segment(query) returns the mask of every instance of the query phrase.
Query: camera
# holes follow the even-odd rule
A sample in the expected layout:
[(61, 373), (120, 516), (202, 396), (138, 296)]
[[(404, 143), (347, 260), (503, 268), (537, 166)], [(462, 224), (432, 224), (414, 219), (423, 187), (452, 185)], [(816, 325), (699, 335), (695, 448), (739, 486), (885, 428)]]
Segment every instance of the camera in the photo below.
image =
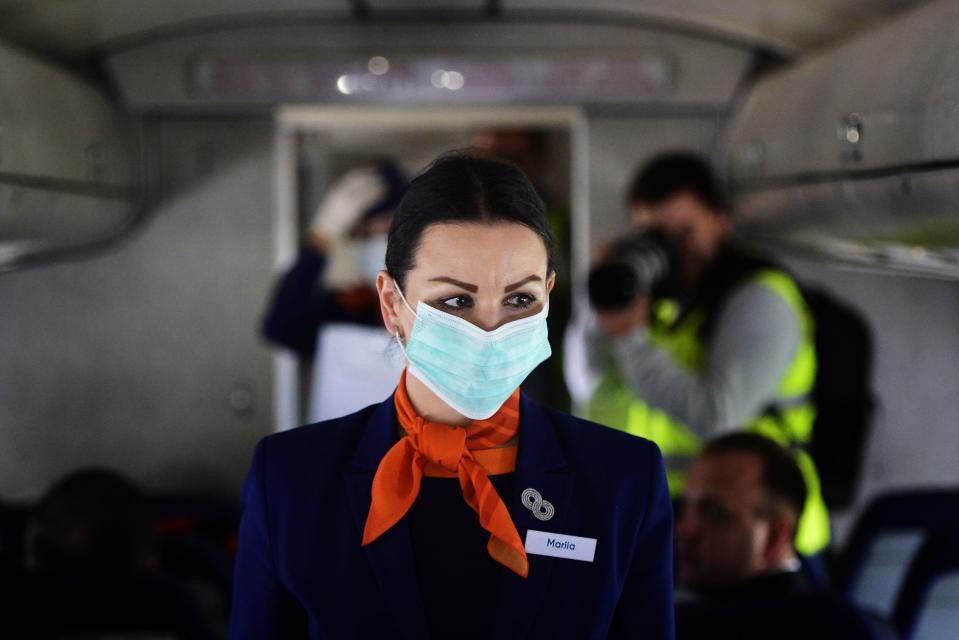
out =
[(609, 255), (591, 269), (588, 278), (588, 293), (591, 305), (601, 311), (615, 311), (623, 309), (640, 296), (651, 296), (655, 298), (676, 297), (679, 285), (679, 262), (675, 246), (662, 234), (654, 232), (642, 232), (627, 236), (615, 242)]

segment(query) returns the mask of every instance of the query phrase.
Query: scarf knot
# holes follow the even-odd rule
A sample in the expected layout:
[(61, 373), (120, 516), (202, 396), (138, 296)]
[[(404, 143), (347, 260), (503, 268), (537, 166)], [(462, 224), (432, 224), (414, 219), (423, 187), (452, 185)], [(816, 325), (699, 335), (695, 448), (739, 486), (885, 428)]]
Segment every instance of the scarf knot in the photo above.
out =
[(420, 428), (415, 430), (411, 436), (414, 441), (414, 446), (428, 461), (452, 472), (457, 472), (463, 457), (468, 455), (467, 442), (467, 429), (442, 424), (425, 422), (419, 417)]
[(458, 478), (464, 500), (479, 516), (479, 524), (491, 534), (486, 548), (493, 559), (525, 578), (528, 574), (529, 566), (524, 546), (507, 508), (488, 477), (490, 473), (505, 473), (515, 470), (516, 445), (505, 446), (516, 437), (519, 426), (519, 390), (515, 391), (497, 413), (485, 420), (474, 420), (469, 427), (458, 427), (425, 421), (417, 415), (406, 392), (406, 375), (404, 371), (394, 396), (398, 422), (406, 434), (385, 454), (373, 477), (371, 501), (362, 540), (364, 546), (373, 542), (403, 518), (418, 496), (423, 475)]

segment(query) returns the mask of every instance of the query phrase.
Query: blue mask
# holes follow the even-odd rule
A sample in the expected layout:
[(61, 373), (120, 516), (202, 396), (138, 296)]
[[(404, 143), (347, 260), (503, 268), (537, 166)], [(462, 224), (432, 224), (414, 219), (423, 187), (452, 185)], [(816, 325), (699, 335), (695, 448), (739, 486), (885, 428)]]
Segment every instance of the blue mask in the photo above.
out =
[(446, 313), (424, 304), (418, 304), (417, 311), (413, 311), (397, 286), (396, 291), (415, 318), (413, 328), (405, 346), (395, 335), (409, 362), (407, 370), (454, 410), (474, 420), (490, 418), (498, 410), (535, 367), (551, 355), (546, 323), (548, 304), (537, 314), (507, 323), (492, 331), (486, 331), (459, 317)]

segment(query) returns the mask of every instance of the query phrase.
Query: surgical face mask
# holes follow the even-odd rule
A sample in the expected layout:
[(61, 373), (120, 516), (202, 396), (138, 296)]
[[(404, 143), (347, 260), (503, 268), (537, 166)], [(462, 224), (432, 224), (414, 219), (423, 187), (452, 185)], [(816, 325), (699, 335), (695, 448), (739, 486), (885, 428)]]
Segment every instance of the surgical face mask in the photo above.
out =
[(327, 288), (346, 288), (355, 286), (361, 282), (375, 287), (376, 278), (378, 271), (384, 268), (386, 248), (386, 236), (381, 234), (364, 239), (347, 239), (335, 243), (328, 255), (328, 263), (324, 273), (324, 283)]
[(375, 285), (378, 272), (384, 268), (387, 245), (387, 236), (384, 234), (378, 234), (367, 239), (362, 243), (357, 258), (357, 267), (360, 275), (365, 282)]
[(461, 414), (475, 420), (488, 418), (496, 412), (536, 366), (551, 356), (546, 323), (548, 304), (537, 314), (507, 323), (492, 331), (486, 331), (461, 318), (441, 311), (422, 303), (413, 311), (398, 287), (395, 288), (402, 301), (416, 318), (405, 347), (396, 332), (395, 337), (404, 351), (409, 364), (407, 370), (447, 404)]

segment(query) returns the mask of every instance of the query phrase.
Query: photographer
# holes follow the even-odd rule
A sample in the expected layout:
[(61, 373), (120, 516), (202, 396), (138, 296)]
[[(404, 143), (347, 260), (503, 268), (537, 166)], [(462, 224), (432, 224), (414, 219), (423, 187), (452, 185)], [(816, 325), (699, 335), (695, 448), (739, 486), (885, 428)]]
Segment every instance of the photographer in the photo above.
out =
[(589, 419), (656, 441), (665, 456), (670, 487), (674, 495), (680, 491), (689, 465), (704, 440), (742, 428), (768, 436), (795, 451), (810, 493), (799, 528), (797, 547), (806, 554), (821, 550), (829, 540), (829, 523), (813, 461), (801, 448), (810, 442), (815, 411), (809, 398), (816, 376), (813, 321), (795, 281), (778, 264), (748, 253), (732, 243), (729, 205), (708, 163), (692, 153), (672, 152), (656, 157), (640, 170), (629, 190), (630, 217), (636, 235), (617, 242), (590, 274), (591, 315), (576, 322), (566, 336), (566, 383)]

